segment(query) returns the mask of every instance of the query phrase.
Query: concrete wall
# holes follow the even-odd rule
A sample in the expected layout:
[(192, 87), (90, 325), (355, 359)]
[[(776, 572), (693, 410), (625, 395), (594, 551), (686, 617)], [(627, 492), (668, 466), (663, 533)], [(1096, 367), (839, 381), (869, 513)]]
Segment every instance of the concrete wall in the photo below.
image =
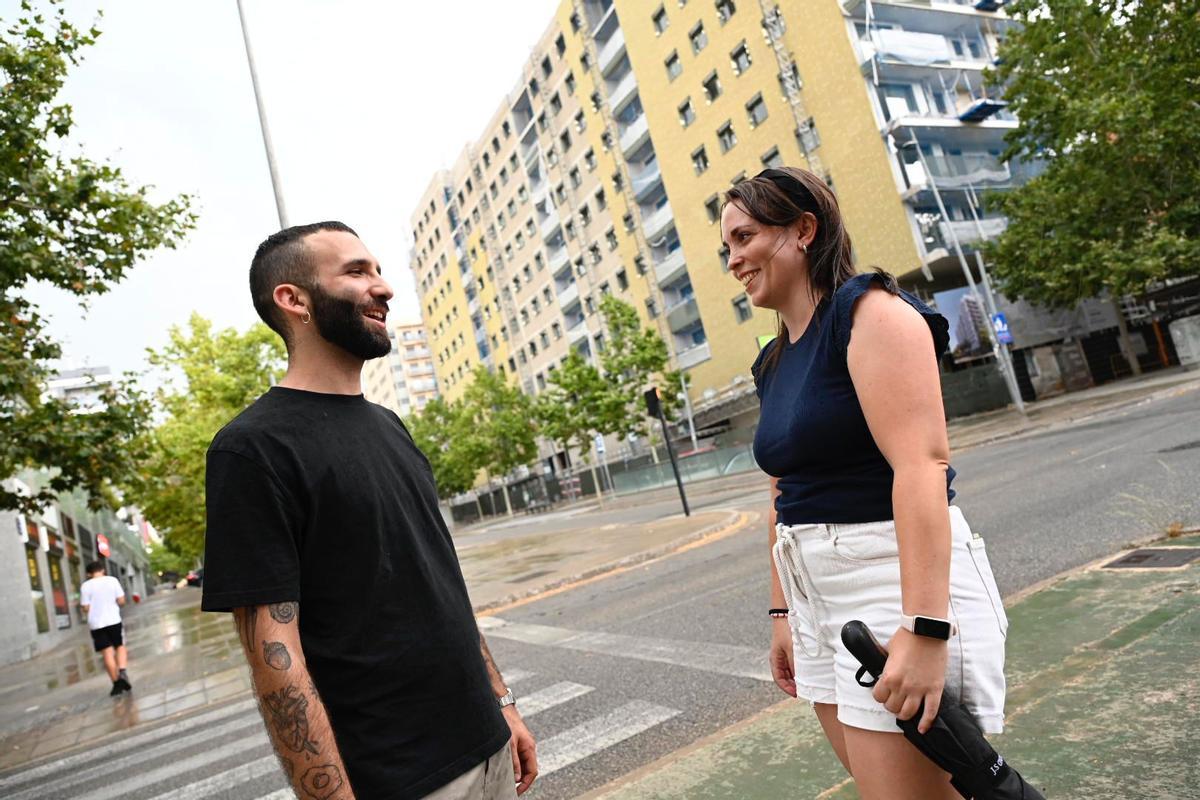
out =
[(993, 363), (954, 372), (944, 372), (941, 377), (943, 399), (948, 419), (1006, 407), (1010, 401), (1006, 385), (998, 368)]

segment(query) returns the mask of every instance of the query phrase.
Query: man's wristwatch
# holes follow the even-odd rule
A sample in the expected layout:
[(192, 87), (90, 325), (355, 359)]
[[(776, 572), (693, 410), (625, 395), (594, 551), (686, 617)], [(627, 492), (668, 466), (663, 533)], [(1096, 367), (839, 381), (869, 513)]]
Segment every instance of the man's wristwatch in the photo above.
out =
[(917, 615), (901, 614), (901, 627), (915, 635), (928, 637), (945, 641), (957, 634), (957, 625), (946, 619)]
[(507, 689), (505, 694), (497, 699), (501, 709), (511, 705), (515, 705), (515, 698), (511, 689)]

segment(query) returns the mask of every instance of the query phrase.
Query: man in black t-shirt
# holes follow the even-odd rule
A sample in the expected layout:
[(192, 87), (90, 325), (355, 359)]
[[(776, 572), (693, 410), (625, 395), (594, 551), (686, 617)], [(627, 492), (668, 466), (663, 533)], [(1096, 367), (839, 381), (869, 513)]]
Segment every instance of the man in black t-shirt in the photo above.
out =
[(439, 800), (492, 800), (524, 793), (537, 775), (535, 745), (477, 627), (453, 544), (440, 513), (431, 467), (397, 415), (362, 398), (360, 376), (364, 360), (387, 355), (391, 342), (384, 322), (392, 293), (376, 262), (352, 230), (340, 223), (330, 222), (284, 229), (260, 244), (250, 269), (251, 294), (259, 315), (288, 345), (288, 370), (283, 379), (218, 433), (207, 452), (204, 611), (233, 611), (266, 725), (283, 768), (299, 797), (309, 800), (384, 800), (430, 797)]

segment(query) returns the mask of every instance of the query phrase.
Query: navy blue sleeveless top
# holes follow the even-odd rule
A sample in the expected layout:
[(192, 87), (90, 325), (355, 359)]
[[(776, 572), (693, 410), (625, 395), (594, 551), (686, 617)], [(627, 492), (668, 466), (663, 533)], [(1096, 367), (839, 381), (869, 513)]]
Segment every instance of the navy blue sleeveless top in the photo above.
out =
[[(777, 521), (785, 524), (870, 522), (894, 519), (892, 502), (893, 472), (870, 433), (848, 371), (847, 350), (850, 339), (853, 305), (876, 282), (882, 286), (885, 278), (875, 272), (856, 275), (820, 302), (806, 331), (794, 344), (777, 338), (762, 349), (752, 368), (762, 413), (754, 440), (754, 458), (763, 471), (778, 479)], [(899, 295), (921, 314), (930, 327), (939, 359), (949, 343), (948, 321), (911, 294), (901, 291)], [(768, 352), (777, 346), (784, 349), (774, 367), (763, 374), (762, 366)], [(955, 497), (950, 485), (956, 472), (947, 470), (947, 502)]]

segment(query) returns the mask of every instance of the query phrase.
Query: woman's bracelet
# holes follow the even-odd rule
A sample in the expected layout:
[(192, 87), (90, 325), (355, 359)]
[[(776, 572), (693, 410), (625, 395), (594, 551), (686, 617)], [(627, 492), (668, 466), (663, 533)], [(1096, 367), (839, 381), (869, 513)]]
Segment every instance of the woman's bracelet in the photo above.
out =
[(785, 608), (773, 608), (768, 611), (770, 617), (778, 619), (787, 617), (789, 613), (789, 609)]

